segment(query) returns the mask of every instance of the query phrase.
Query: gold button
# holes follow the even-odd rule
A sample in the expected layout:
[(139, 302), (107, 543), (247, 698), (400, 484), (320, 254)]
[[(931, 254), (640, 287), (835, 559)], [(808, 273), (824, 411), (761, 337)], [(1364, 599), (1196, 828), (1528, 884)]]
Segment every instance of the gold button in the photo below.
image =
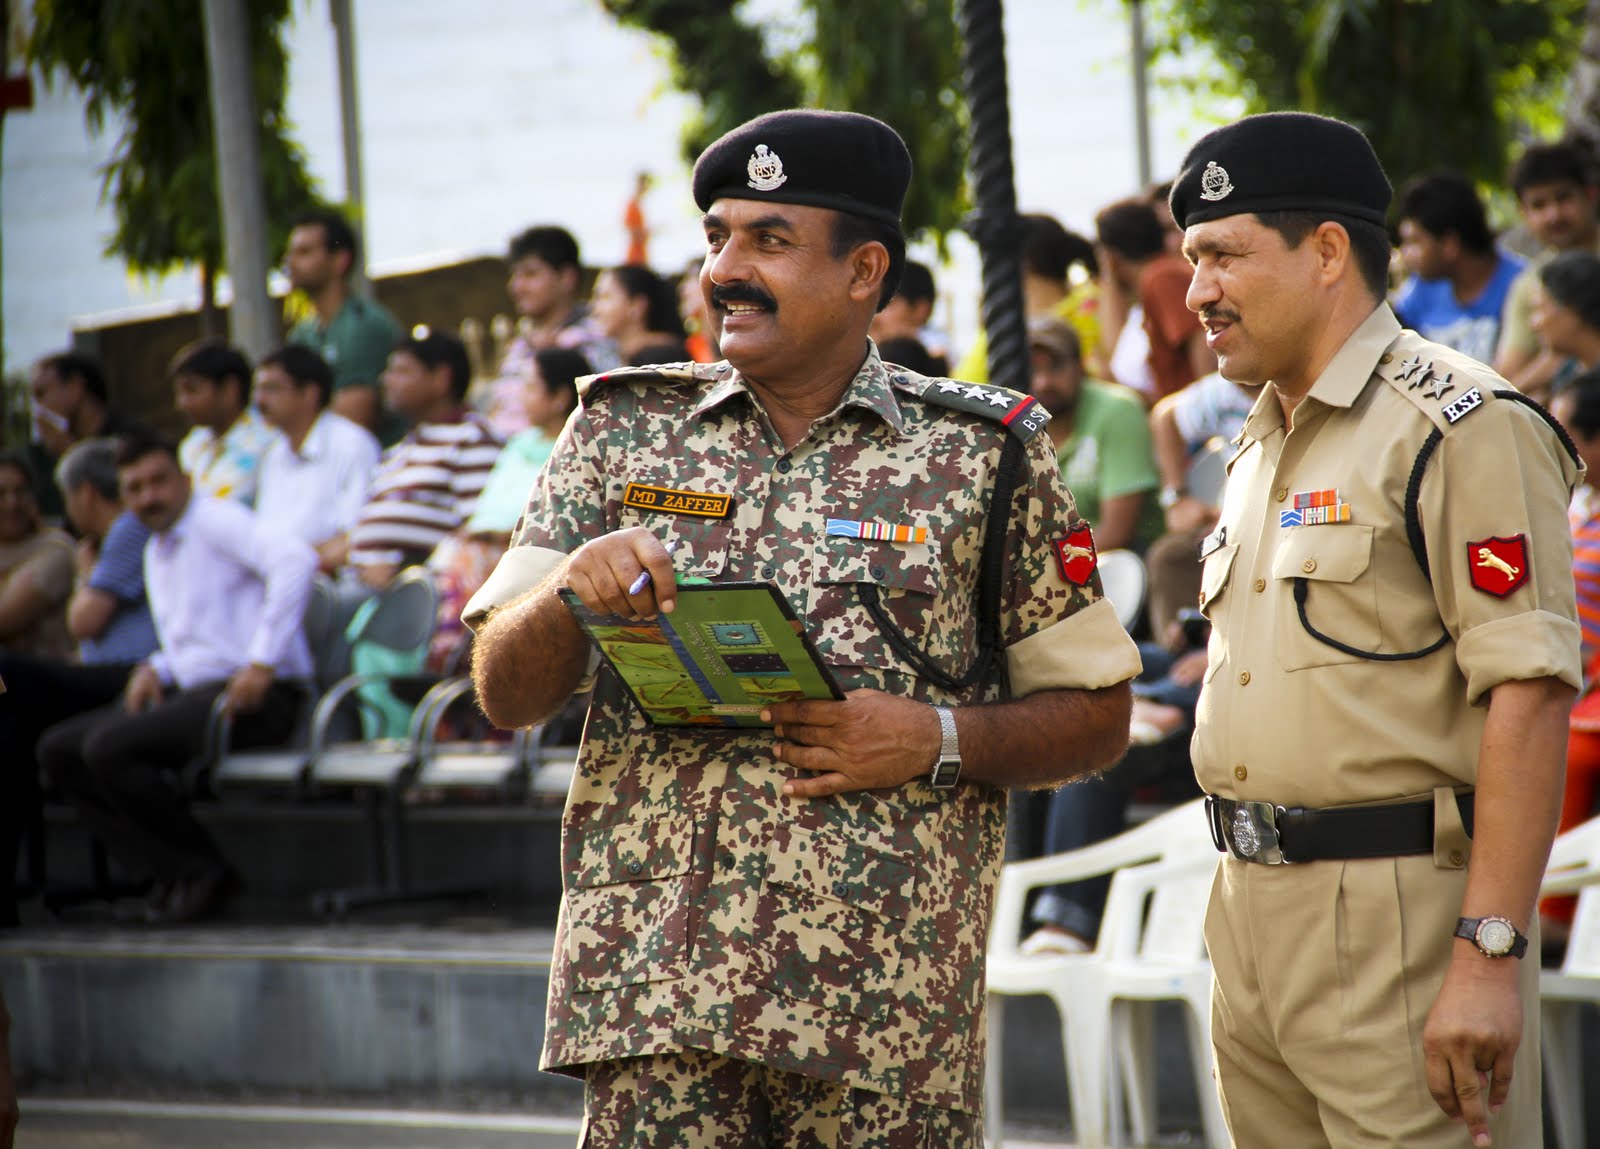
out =
[(1286, 500), (1288, 493), (1288, 487), (1280, 487), (1275, 493), (1275, 497), (1277, 501), (1282, 502)]
[(1386, 365), (1392, 362), (1395, 357), (1389, 353), (1384, 353), (1380, 358), (1380, 365)]
[(1251, 676), (1247, 670), (1240, 673), (1238, 681), (1242, 685), (1246, 685), (1250, 682)]
[(1315, 559), (1308, 559), (1304, 561), (1302, 569), (1307, 573), (1311, 573), (1315, 571), (1317, 565)]
[(1460, 851), (1452, 851), (1449, 856), (1449, 860), (1453, 866), (1461, 866), (1465, 864), (1465, 859), (1464, 854)]
[(1263, 592), (1266, 584), (1264, 578), (1258, 578), (1254, 580), (1253, 587), (1254, 591), (1258, 593)]
[(1242, 764), (1236, 766), (1233, 771), (1235, 778), (1239, 781), (1245, 781), (1248, 776), (1248, 769)]

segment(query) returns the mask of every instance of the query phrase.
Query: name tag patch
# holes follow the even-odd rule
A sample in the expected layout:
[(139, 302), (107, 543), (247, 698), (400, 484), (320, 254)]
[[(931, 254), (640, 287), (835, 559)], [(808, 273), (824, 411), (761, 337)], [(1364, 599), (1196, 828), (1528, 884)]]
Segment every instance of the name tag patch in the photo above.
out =
[(727, 518), (731, 512), (732, 495), (669, 488), (629, 482), (624, 489), (623, 502), (625, 506), (647, 511), (710, 518)]

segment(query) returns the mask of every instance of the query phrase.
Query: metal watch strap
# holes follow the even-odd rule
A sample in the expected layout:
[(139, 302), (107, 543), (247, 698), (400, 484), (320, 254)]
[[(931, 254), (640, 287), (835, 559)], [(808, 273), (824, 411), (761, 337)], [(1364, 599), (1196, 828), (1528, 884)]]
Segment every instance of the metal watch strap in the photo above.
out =
[[(1486, 956), (1521, 958), (1526, 954), (1529, 939), (1517, 929), (1509, 919), (1495, 915), (1487, 915), (1480, 918), (1460, 917), (1453, 935), (1470, 941)], [(1485, 945), (1482, 939), (1482, 932), (1486, 923), (1501, 927), (1510, 934), (1511, 942), (1505, 950), (1494, 950)]]
[(942, 741), (938, 757), (929, 775), (929, 784), (933, 789), (944, 790), (953, 789), (959, 780), (961, 765), (956, 724), (952, 710), (948, 707), (936, 706), (934, 710), (939, 719)]

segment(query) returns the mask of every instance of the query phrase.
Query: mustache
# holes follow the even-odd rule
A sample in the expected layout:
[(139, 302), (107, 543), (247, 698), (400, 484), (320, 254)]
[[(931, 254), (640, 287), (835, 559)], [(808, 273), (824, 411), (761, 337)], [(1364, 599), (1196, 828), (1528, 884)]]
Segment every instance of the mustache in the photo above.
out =
[(711, 305), (720, 309), (730, 303), (747, 303), (764, 307), (775, 312), (777, 306), (776, 301), (769, 295), (758, 287), (748, 284), (724, 285), (714, 286), (711, 295)]
[(1208, 308), (1200, 310), (1199, 317), (1202, 324), (1208, 324), (1216, 320), (1233, 323), (1238, 323), (1240, 318), (1237, 312), (1228, 309), (1218, 308)]

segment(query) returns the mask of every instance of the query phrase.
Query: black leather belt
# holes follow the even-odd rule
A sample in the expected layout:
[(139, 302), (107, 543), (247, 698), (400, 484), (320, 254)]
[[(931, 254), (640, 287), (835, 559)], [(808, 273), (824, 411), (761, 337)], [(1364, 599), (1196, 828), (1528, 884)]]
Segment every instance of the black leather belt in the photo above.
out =
[[(1387, 805), (1310, 809), (1206, 796), (1206, 808), (1215, 845), (1240, 860), (1266, 864), (1297, 863), (1324, 860), (1373, 858), (1433, 853), (1434, 847), (1434, 803), (1432, 799)], [(1456, 795), (1463, 825), (1469, 838), (1473, 831), (1474, 796), (1470, 792)]]

